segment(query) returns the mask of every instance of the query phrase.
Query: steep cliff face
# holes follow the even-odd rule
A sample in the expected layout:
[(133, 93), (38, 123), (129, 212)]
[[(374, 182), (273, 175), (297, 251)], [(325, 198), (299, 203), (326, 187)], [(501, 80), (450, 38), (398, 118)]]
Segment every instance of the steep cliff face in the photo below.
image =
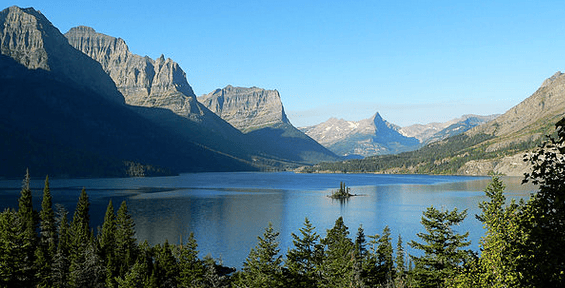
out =
[(286, 116), (279, 92), (275, 90), (267, 90), (255, 87), (248, 88), (228, 86), (223, 89), (218, 89), (213, 92), (198, 98), (200, 102), (223, 119), (244, 133), (250, 142), (260, 146), (261, 154), (272, 155), (276, 158), (303, 164), (311, 164), (323, 161), (335, 161), (340, 159), (336, 155), (293, 126)]
[(261, 128), (283, 123), (290, 123), (284, 111), (279, 92), (275, 90), (267, 90), (255, 87), (248, 88), (238, 87), (234, 87), (230, 85), (222, 89), (218, 89), (206, 95), (197, 98), (198, 100), (209, 109), (236, 128), (245, 133)]
[(325, 122), (314, 126), (299, 128), (305, 133), (338, 155), (348, 156), (352, 155), (369, 156), (387, 154), (392, 154), (417, 149), (420, 143), (416, 138), (406, 137), (397, 131), (401, 128), (383, 120), (378, 112), (372, 118), (356, 121), (348, 121), (341, 119), (332, 118)]
[(256, 170), (248, 161), (239, 159), (223, 151), (219, 154), (216, 149), (210, 149), (188, 137), (184, 138), (164, 127), (159, 121), (149, 121), (145, 115), (161, 115), (159, 119), (172, 124), (182, 124), (190, 121), (167, 110), (125, 105), (123, 97), (99, 63), (69, 45), (67, 39), (39, 12), (31, 8), (11, 7), (0, 12), (0, 41), (1, 45), (0, 66), (0, 146), (0, 175), (12, 177), (20, 174), (27, 168), (39, 175), (86, 177), (141, 175), (168, 174), (174, 172)]
[(186, 74), (177, 63), (169, 58), (165, 59), (163, 55), (154, 60), (146, 56), (144, 57), (131, 53), (128, 47), (123, 39), (113, 37), (97, 32), (92, 28), (84, 26), (80, 26), (71, 29), (65, 34), (70, 44), (101, 64), (106, 73), (112, 78), (120, 92), (124, 95), (126, 103), (135, 106), (166, 108), (181, 116), (197, 120), (201, 119), (207, 111), (198, 104), (193, 91), (186, 78)]
[(0, 51), (2, 55), (8, 56), (29, 69), (40, 69), (49, 71), (55, 76), (62, 80), (70, 80), (76, 85), (98, 92), (106, 98), (115, 102), (123, 103), (123, 96), (119, 94), (113, 82), (103, 71), (98, 63), (70, 46), (65, 38), (55, 26), (42, 14), (32, 8), (21, 8), (13, 6), (0, 12)]

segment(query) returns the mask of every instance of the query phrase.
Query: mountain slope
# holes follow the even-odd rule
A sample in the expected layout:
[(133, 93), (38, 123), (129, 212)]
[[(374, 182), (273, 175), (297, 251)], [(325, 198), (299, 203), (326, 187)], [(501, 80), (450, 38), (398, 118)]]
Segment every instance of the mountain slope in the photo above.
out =
[(398, 131), (407, 137), (414, 137), (420, 140), (421, 143), (426, 144), (437, 141), (460, 134), (467, 131), (476, 126), (478, 126), (494, 119), (500, 115), (496, 114), (494, 115), (483, 116), (477, 115), (464, 115), (459, 118), (453, 119), (449, 121), (441, 123), (435, 122), (422, 125), (423, 124), (416, 124), (404, 127), (403, 127)]
[(502, 115), (491, 121), (471, 129), (465, 133), (432, 143), (416, 151), (387, 156), (371, 157), (361, 160), (353, 160), (341, 163), (323, 163), (309, 170), (312, 171), (353, 171), (399, 173), (426, 173), (480, 175), (485, 175), (492, 171), (514, 176), (521, 176), (530, 168), (522, 161), (523, 155), (540, 144), (543, 140), (543, 135), (553, 133), (555, 123), (565, 116), (565, 74), (558, 72), (543, 82), (541, 87), (531, 96)]
[(285, 113), (278, 91), (274, 90), (267, 90), (255, 87), (248, 88), (228, 86), (222, 89), (218, 89), (198, 98), (201, 103), (238, 129), (245, 133), (251, 142), (259, 146), (265, 154), (272, 155), (278, 158), (305, 164), (311, 164), (323, 161), (334, 161), (340, 159), (336, 155), (294, 127), (289, 121)]
[(0, 41), (1, 45), (0, 68), (3, 72), (0, 76), (0, 154), (1, 163), (0, 176), (20, 176), (27, 167), (35, 174), (41, 174), (77, 176), (125, 176), (131, 166), (142, 167), (146, 175), (155, 172), (159, 174), (171, 172), (245, 170), (255, 169), (248, 163), (185, 140), (165, 130), (135, 113), (124, 102), (123, 96), (117, 90), (111, 78), (104, 72), (99, 64), (68, 44), (67, 39), (41, 14), (32, 8), (22, 9), (14, 6), (0, 12)]
[(346, 156), (353, 155), (368, 156), (388, 154), (394, 154), (417, 149), (421, 143), (417, 139), (405, 136), (398, 132), (400, 128), (383, 120), (378, 112), (373, 117), (359, 121), (348, 121), (341, 119), (332, 118), (325, 122), (314, 126), (301, 128), (299, 129), (336, 154)]

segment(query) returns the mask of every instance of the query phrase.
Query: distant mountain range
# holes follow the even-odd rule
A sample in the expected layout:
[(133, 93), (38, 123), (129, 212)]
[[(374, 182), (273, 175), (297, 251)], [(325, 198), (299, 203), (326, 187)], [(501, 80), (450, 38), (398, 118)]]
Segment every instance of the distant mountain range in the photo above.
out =
[(460, 134), (474, 127), (494, 119), (497, 115), (486, 116), (468, 115), (443, 123), (417, 124), (401, 128), (384, 120), (377, 112), (373, 117), (359, 121), (348, 121), (341, 119), (331, 118), (326, 122), (313, 126), (298, 128), (336, 154), (352, 158), (360, 158), (377, 155), (396, 154), (403, 152), (415, 150), (431, 142), (442, 140), (448, 137)]
[[(536, 93), (503, 115), (482, 116), (468, 115), (448, 122), (399, 127), (386, 121), (377, 113), (369, 119), (354, 122), (333, 118), (318, 125), (297, 129), (289, 122), (278, 91), (253, 87), (249, 88), (228, 86), (197, 98), (178, 63), (163, 56), (153, 59), (131, 53), (124, 40), (96, 32), (93, 28), (82, 26), (72, 28), (64, 35), (36, 9), (13, 6), (0, 11), (0, 152), (0, 177), (20, 177), (28, 167), (34, 175), (81, 177), (167, 175), (184, 172), (221, 171), (257, 171), (291, 169), (306, 165), (308, 171), (341, 171), (397, 173), (433, 173), (481, 175), (494, 171), (512, 175), (522, 173), (526, 169), (520, 159), (521, 155), (541, 142), (543, 134), (552, 132), (553, 124), (563, 117), (565, 112), (565, 75), (559, 72), (546, 80)], [(344, 157), (365, 159), (344, 161)]]
[[(35, 175), (48, 174), (55, 176), (133, 176), (205, 171), (225, 171), (282, 169), (316, 162), (315, 158), (321, 155), (320, 160), (337, 160), (337, 156), (314, 141), (303, 144), (299, 150), (281, 153), (265, 143), (256, 140), (262, 136), (245, 134), (232, 126), (197, 101), (183, 71), (174, 61), (161, 57), (155, 60), (131, 54), (123, 40), (101, 34), (88, 27), (73, 28), (64, 36), (36, 9), (12, 6), (0, 12), (0, 66), (3, 72), (0, 76), (0, 144), (1, 176), (21, 176), (29, 167)], [(283, 143), (287, 135), (274, 133), (270, 142)]]
[(463, 175), (486, 175), (490, 172), (500, 173), (511, 176), (521, 176), (530, 169), (523, 160), (524, 155), (539, 145), (544, 140), (543, 136), (553, 133), (557, 122), (565, 117), (565, 73), (557, 72), (545, 81), (535, 93), (502, 115), (488, 122), (470, 129), (464, 133), (431, 143), (415, 151), (401, 153), (396, 155), (374, 156), (359, 160), (354, 160), (339, 162), (318, 164), (303, 170), (313, 172), (317, 171), (352, 172), (459, 174)]

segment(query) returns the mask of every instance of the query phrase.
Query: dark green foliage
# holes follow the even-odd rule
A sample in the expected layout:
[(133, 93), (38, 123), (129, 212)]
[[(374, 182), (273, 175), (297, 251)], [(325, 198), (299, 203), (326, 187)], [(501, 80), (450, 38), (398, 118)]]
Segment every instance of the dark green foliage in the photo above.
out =
[(318, 268), (321, 263), (323, 254), (323, 248), (320, 242), (320, 236), (313, 230), (315, 229), (306, 217), (304, 224), (304, 227), (299, 229), (301, 236), (292, 233), (294, 248), (288, 250), (285, 265), (288, 270), (290, 286), (297, 287), (315, 287), (315, 283), (321, 280), (317, 272)]
[(350, 188), (346, 186), (344, 182), (340, 182), (340, 189), (336, 191), (332, 192), (332, 193), (329, 197), (333, 199), (346, 199), (355, 195), (350, 194)]
[(44, 189), (43, 193), (42, 208), (39, 214), (40, 222), (40, 235), (39, 242), (35, 251), (35, 263), (36, 277), (41, 285), (51, 285), (51, 263), (53, 262), (57, 248), (57, 231), (55, 219), (55, 214), (52, 205), (52, 197), (50, 192), (48, 176), (46, 177)]
[(258, 237), (259, 242), (256, 247), (252, 248), (247, 258), (243, 264), (243, 269), (236, 284), (244, 287), (273, 287), (282, 286), (282, 257), (279, 253), (277, 238), (280, 234), (274, 231), (272, 224), (270, 222), (262, 237)]
[(528, 215), (522, 218), (522, 225), (525, 231), (526, 238), (521, 248), (524, 254), (518, 263), (518, 271), (524, 275), (523, 285), (542, 287), (556, 287), (565, 285), (565, 118), (564, 118), (556, 123), (556, 135), (548, 135), (548, 140), (536, 151), (525, 158), (533, 167), (531, 173), (525, 175), (524, 182), (531, 182), (539, 186), (538, 192), (531, 197), (524, 207), (523, 215)]
[(51, 278), (55, 287), (69, 287), (68, 285), (70, 262), (69, 256), (70, 254), (70, 229), (67, 216), (68, 212), (62, 205), (56, 205), (57, 215), (56, 219), (58, 232), (58, 244), (52, 267), (52, 274)]
[(156, 283), (158, 283), (158, 287), (174, 287), (178, 284), (177, 277), (179, 274), (179, 269), (178, 265), (177, 260), (173, 254), (171, 247), (166, 240), (165, 243), (161, 245), (159, 244), (154, 247), (154, 268), (152, 277), (156, 277), (155, 278)]
[(187, 242), (179, 246), (178, 258), (179, 274), (178, 278), (179, 286), (184, 287), (193, 287), (202, 286), (204, 279), (205, 270), (206, 268), (204, 264), (198, 257), (197, 243), (194, 237), (193, 233), (191, 233)]
[(25, 267), (26, 263), (22, 261), (27, 255), (29, 249), (26, 242), (25, 235), (20, 227), (24, 226), (19, 222), (21, 221), (16, 211), (11, 210), (5, 210), (0, 215), (0, 287), (23, 287), (29, 284), (29, 275), (26, 275), (29, 268)]
[(320, 273), (321, 281), (319, 287), (346, 287), (353, 283), (354, 279), (354, 266), (355, 262), (354, 251), (355, 246), (352, 240), (348, 236), (349, 233), (348, 228), (344, 223), (343, 218), (339, 217), (336, 221), (333, 228), (328, 230), (326, 237), (321, 240), (321, 242), (324, 246), (324, 254), (320, 269)]
[(127, 205), (125, 201), (123, 201), (118, 210), (116, 218), (115, 248), (115, 256), (116, 264), (118, 267), (119, 274), (124, 275), (134, 263), (137, 256), (136, 245), (134, 235), (135, 237), (134, 223), (127, 209)]
[(411, 256), (415, 263), (415, 268), (412, 272), (414, 278), (417, 282), (418, 287), (436, 287), (443, 286), (445, 281), (458, 273), (462, 270), (464, 264), (471, 259), (472, 255), (471, 251), (460, 249), (471, 244), (466, 239), (469, 233), (457, 234), (452, 230), (452, 226), (457, 225), (463, 221), (467, 214), (466, 210), (459, 212), (456, 207), (453, 211), (440, 211), (432, 206), (423, 212), (423, 216), (421, 222), (427, 233), (417, 233), (417, 235), (423, 242), (410, 241), (410, 246), (423, 252), (424, 256)]
[(35, 271), (34, 267), (35, 257), (35, 249), (37, 242), (37, 237), (38, 217), (37, 212), (33, 209), (32, 198), (32, 192), (30, 188), (30, 178), (29, 173), (27, 170), (22, 186), (21, 195), (17, 202), (19, 202), (18, 215), (19, 221), (17, 222), (23, 238), (23, 257), (19, 260), (22, 264), (23, 273), (22, 284), (29, 285), (34, 282)]

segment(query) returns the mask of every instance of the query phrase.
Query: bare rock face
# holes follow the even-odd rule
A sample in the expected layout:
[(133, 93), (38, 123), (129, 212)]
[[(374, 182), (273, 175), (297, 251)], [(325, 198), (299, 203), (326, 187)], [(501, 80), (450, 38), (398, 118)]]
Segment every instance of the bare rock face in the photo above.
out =
[(113, 82), (103, 71), (98, 63), (72, 47), (56, 27), (40, 12), (31, 8), (21, 8), (13, 6), (0, 11), (0, 50), (1, 54), (12, 58), (29, 69), (42, 69), (51, 72), (62, 80), (70, 80), (79, 86), (84, 87), (96, 92), (113, 101), (123, 103), (123, 98), (118, 92)]
[(290, 123), (284, 111), (279, 92), (275, 90), (267, 90), (255, 87), (248, 88), (234, 87), (230, 85), (222, 89), (218, 89), (213, 92), (198, 98), (199, 101), (209, 109), (236, 128), (245, 133), (262, 128), (283, 123), (289, 124)]
[(131, 53), (128, 47), (123, 39), (113, 37), (97, 32), (92, 28), (84, 26), (80, 26), (71, 29), (65, 34), (70, 44), (101, 64), (103, 68), (115, 83), (119, 91), (124, 95), (126, 103), (135, 106), (166, 108), (179, 115), (198, 121), (206, 113), (197, 102), (195, 95), (186, 78), (186, 74), (177, 63), (169, 58), (165, 59), (163, 55), (154, 60), (146, 56), (144, 57)]

